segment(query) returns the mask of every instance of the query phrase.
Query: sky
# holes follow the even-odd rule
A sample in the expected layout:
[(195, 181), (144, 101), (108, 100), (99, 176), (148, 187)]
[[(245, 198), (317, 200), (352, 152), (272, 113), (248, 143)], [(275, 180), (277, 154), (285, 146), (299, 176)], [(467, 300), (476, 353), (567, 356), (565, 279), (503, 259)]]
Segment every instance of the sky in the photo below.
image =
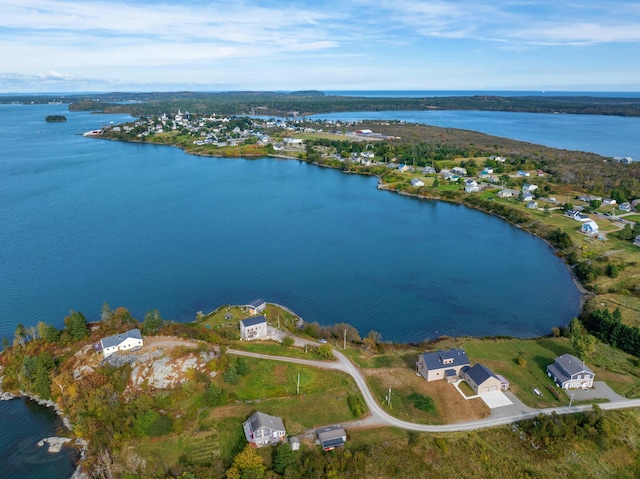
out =
[(36, 92), (191, 91), (411, 90), (640, 91), (640, 1), (607, 0), (528, 1), (524, 0), (313, 0), (139, 1), (0, 0), (0, 93)]

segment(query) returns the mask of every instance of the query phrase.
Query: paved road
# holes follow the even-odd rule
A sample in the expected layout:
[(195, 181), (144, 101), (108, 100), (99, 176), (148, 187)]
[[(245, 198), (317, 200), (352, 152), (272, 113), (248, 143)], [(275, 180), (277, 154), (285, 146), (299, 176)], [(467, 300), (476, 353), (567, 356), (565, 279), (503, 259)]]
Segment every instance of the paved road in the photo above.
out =
[[(371, 413), (371, 417), (350, 423), (354, 426), (360, 425), (365, 426), (380, 425), (397, 427), (402, 429), (420, 432), (449, 432), (475, 430), (509, 424), (525, 419), (533, 418), (541, 414), (568, 414), (592, 410), (592, 405), (565, 406), (552, 408), (536, 409), (525, 407), (510, 410), (510, 414), (499, 413), (493, 414), (488, 418), (460, 423), (441, 425), (428, 425), (412, 423), (395, 418), (381, 408), (371, 393), (361, 372), (345, 355), (334, 349), (333, 352), (338, 361), (320, 361), (260, 354), (237, 350), (228, 349), (227, 353), (237, 355), (286, 362), (327, 369), (341, 371), (351, 375), (360, 390)], [(640, 399), (621, 399), (597, 405), (604, 410), (610, 410), (640, 407)], [(307, 343), (313, 345), (319, 345), (313, 342)]]

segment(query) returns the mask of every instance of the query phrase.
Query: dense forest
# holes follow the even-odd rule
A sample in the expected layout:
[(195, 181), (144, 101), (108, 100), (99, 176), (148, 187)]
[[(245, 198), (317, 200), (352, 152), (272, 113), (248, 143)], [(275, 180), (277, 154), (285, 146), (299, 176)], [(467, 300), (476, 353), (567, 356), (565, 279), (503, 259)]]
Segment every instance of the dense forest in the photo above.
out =
[(70, 103), (69, 110), (101, 111), (107, 113), (130, 113), (135, 116), (154, 114), (182, 109), (198, 115), (208, 115), (214, 112), (227, 115), (248, 114), (288, 116), (351, 111), (419, 110), (473, 110), (610, 115), (625, 116), (640, 116), (640, 98), (625, 98), (623, 93), (620, 98), (605, 97), (539, 96), (518, 96), (508, 97), (489, 95), (407, 98), (379, 98), (336, 96), (313, 91), (287, 93), (265, 92), (201, 92), (115, 93), (72, 95), (61, 97), (30, 95), (3, 96), (0, 103), (47, 103), (53, 101)]

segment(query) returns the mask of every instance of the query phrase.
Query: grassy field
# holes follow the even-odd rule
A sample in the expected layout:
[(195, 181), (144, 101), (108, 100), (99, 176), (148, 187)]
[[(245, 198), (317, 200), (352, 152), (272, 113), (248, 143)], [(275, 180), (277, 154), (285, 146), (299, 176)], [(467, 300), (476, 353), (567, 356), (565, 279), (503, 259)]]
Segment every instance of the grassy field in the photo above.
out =
[(637, 442), (640, 438), (640, 413), (635, 410), (606, 413), (612, 429), (617, 432), (625, 431), (625, 435), (607, 445), (599, 445), (597, 436), (568, 440), (563, 437), (556, 438), (545, 447), (540, 447), (518, 429), (511, 427), (502, 427), (479, 431), (447, 434), (426, 434), (406, 432), (388, 428), (349, 432), (351, 441), (346, 446), (352, 451), (365, 449), (367, 459), (367, 477), (389, 478), (394, 477), (429, 478), (443, 478), (474, 477), (504, 479), (537, 478), (542, 479), (571, 478), (634, 478), (640, 470)]

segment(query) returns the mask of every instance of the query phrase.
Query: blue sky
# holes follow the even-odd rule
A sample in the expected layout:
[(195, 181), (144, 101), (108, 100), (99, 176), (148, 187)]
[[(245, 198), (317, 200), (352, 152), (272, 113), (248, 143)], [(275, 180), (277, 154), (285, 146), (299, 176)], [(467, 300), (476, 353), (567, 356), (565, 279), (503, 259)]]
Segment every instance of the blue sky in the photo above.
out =
[(138, 91), (161, 90), (364, 90), (368, 89), (606, 91), (640, 91), (640, 1), (602, 1), (451, 0), (435, 1), (409, 0), (345, 0), (287, 1), (247, 0), (168, 2), (144, 1), (0, 0), (0, 92)]

